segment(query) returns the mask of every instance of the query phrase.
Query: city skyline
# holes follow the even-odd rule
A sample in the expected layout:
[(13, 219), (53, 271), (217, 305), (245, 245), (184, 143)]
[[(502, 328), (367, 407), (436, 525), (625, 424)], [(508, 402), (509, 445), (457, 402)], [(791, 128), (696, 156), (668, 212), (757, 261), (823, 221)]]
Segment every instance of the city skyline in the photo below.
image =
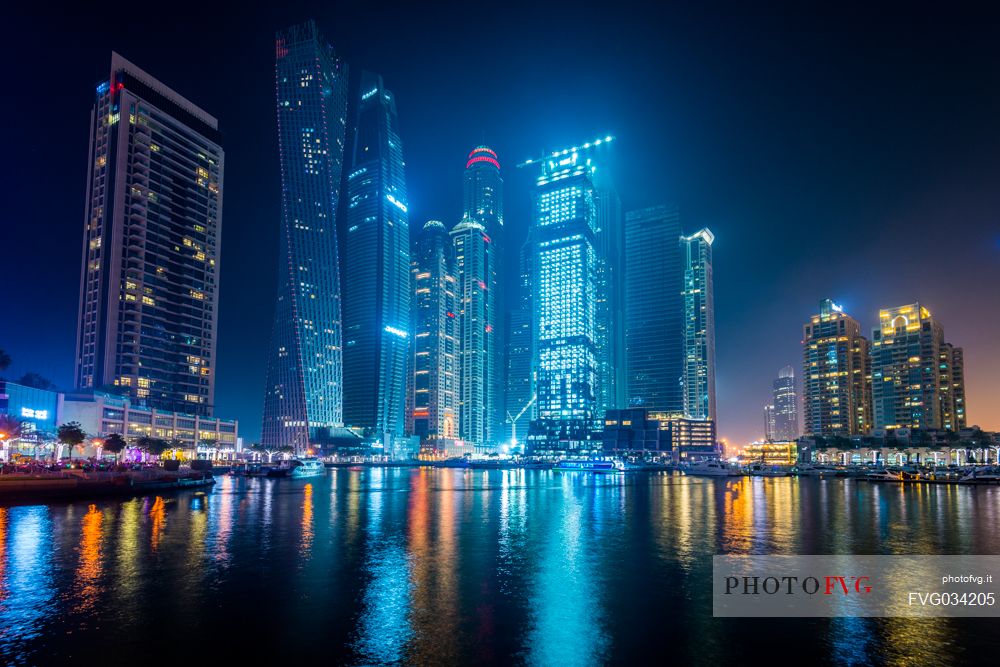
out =
[[(991, 328), (980, 326), (980, 313), (973, 310), (973, 301), (966, 301), (963, 308), (961, 300), (950, 301), (948, 291), (929, 280), (905, 286), (901, 281), (894, 284), (846, 276), (837, 276), (817, 281), (817, 285), (810, 285), (808, 294), (798, 291), (786, 298), (774, 297), (758, 305), (756, 316), (764, 319), (801, 322), (812, 312), (814, 303), (820, 298), (829, 294), (844, 302), (845, 307), (861, 322), (862, 334), (868, 332), (877, 318), (878, 309), (897, 303), (909, 303), (917, 300), (928, 305), (930, 309), (945, 325), (949, 333), (949, 340), (965, 349), (970, 400), (968, 424), (976, 423), (988, 428), (996, 425), (988, 419), (995, 414), (996, 396), (987, 390), (990, 369), (995, 367), (995, 352), (988, 347), (988, 339), (979, 335), (979, 330)], [(719, 306), (718, 338), (720, 386), (720, 435), (734, 441), (748, 441), (750, 436), (760, 432), (759, 403), (766, 395), (766, 383), (771, 371), (748, 373), (742, 364), (733, 363), (741, 354), (735, 331), (742, 335), (746, 331), (733, 326), (732, 303), (740, 300), (740, 290), (732, 289), (737, 268), (721, 269), (730, 273), (725, 282), (716, 275), (716, 293)], [(248, 437), (255, 440), (254, 418), (248, 415), (260, 411), (260, 396), (263, 390), (263, 373), (259, 370), (254, 374), (243, 374), (239, 372), (240, 343), (233, 343), (235, 350), (228, 352), (220, 349), (220, 355), (228, 355), (228, 360), (217, 371), (216, 376), (227, 388), (217, 392), (223, 402), (216, 409), (216, 413), (227, 417), (235, 416), (241, 418), (241, 432), (245, 423)], [(147, 57), (137, 44), (125, 53), (166, 83), (219, 118), (222, 131), (227, 134), (227, 128), (240, 125), (240, 118), (232, 114), (225, 114), (208, 100), (197, 94), (199, 85), (183, 77), (171, 75), (171, 67), (155, 67), (157, 57)], [(239, 311), (241, 302), (245, 299), (264, 305), (263, 310), (269, 310), (268, 303), (274, 302), (265, 295), (240, 295), (238, 283), (226, 283), (227, 262), (234, 261), (241, 263), (254, 262), (254, 253), (247, 254), (247, 239), (240, 230), (230, 231), (237, 225), (227, 224), (226, 235), (233, 233), (236, 237), (236, 246), (230, 246), (227, 238), (223, 269), (222, 301), (220, 318), (232, 317), (233, 311)], [(10, 374), (16, 377), (18, 371), (38, 370), (61, 385), (69, 385), (66, 371), (58, 370), (56, 361), (47, 367), (43, 357), (59, 358), (57, 354), (36, 354), (25, 341), (20, 341), (15, 337), (12, 344), (6, 338), (2, 344), (14, 357), (16, 370)], [(738, 229), (733, 226), (720, 228), (715, 215), (704, 215), (705, 205), (703, 201), (690, 216), (685, 216), (687, 228), (694, 229), (709, 225), (719, 236), (720, 242), (715, 247), (717, 266), (725, 267), (727, 262), (722, 259), (722, 247), (727, 244), (740, 244), (741, 237)], [(798, 325), (785, 325), (777, 329), (777, 334), (786, 342), (775, 344), (766, 353), (774, 362), (768, 360), (768, 366), (772, 368), (795, 358)], [(452, 197), (439, 197), (437, 205), (428, 206), (426, 193), (422, 193), (421, 211), (414, 214), (413, 219), (422, 221), (431, 218), (453, 219), (444, 211), (435, 215), (432, 209), (440, 210), (452, 207)], [(244, 323), (237, 326), (231, 319), (228, 324), (222, 323), (221, 341), (224, 346), (242, 331), (256, 331), (252, 335), (260, 346), (260, 327)], [(752, 376), (753, 383), (765, 388), (754, 395), (754, 400), (748, 400), (736, 394), (731, 385), (736, 375)], [(610, 124), (622, 146), (621, 150), (630, 157), (635, 154), (637, 127), (624, 132), (614, 124)], [(256, 409), (248, 404), (241, 404), (240, 391), (233, 391), (233, 386), (250, 382), (260, 389), (254, 402)], [(506, 201), (509, 207), (524, 211), (526, 203), (517, 200), (527, 197), (523, 182), (517, 188), (509, 187)], [(49, 186), (75, 193), (64, 198), (78, 202), (81, 179), (51, 182)], [(269, 230), (274, 228), (276, 218), (272, 217), (255, 231), (256, 242), (268, 245)], [(530, 146), (506, 148), (506, 143), (489, 141), (503, 153), (528, 156), (534, 153)], [(246, 199), (236, 205), (237, 214), (232, 212), (233, 195), (228, 194), (226, 220), (241, 219), (239, 211), (246, 211)], [(983, 226), (977, 238), (985, 241), (971, 251), (979, 252), (984, 246), (996, 253), (996, 240), (982, 234), (987, 231)], [(629, 208), (641, 204), (652, 205), (658, 202), (648, 195), (636, 197), (625, 197)], [(606, 126), (588, 118), (588, 124), (595, 126), (578, 134), (574, 131), (566, 140), (576, 141), (580, 134), (592, 134), (594, 129), (602, 129)], [(403, 126), (401, 133), (404, 144), (409, 146), (411, 139), (405, 124), (405, 114), (401, 113)], [(65, 307), (55, 309), (54, 304), (61, 300), (65, 304), (66, 299), (55, 294), (55, 290), (50, 290), (54, 311), (65, 313)], [(33, 274), (22, 265), (14, 263), (15, 275), (28, 277)], [(448, 151), (454, 155), (446, 161), (460, 163), (468, 148), (463, 151)], [(400, 104), (405, 106), (417, 104), (417, 97), (400, 95)], [(261, 261), (262, 273), (269, 275), (276, 262)], [(52, 345), (54, 349), (66, 348), (66, 336), (53, 338), (63, 342)], [(682, 187), (677, 184), (679, 197), (669, 197), (683, 201), (687, 198)], [(742, 423), (746, 420), (741, 413), (751, 415), (752, 430)], [(233, 135), (226, 134), (227, 154), (234, 139)], [(43, 334), (43, 340), (56, 335), (51, 326), (49, 331)], [(227, 188), (237, 177), (227, 172)], [(525, 221), (522, 213), (517, 226), (524, 230)], [(90, 88), (85, 78), (79, 85), (81, 90)], [(96, 62), (85, 68), (97, 72), (99, 68)], [(267, 105), (253, 112), (269, 114)], [(47, 244), (52, 245), (53, 234), (46, 232)], [(461, 143), (475, 145), (475, 136), (470, 142), (466, 136)], [(263, 350), (259, 349), (254, 358), (263, 359)], [(765, 329), (774, 336), (776, 329), (769, 325)], [(79, 159), (67, 160), (77, 164), (75, 172), (79, 173)], [(340, 35), (334, 35), (329, 38), (337, 45)], [(276, 151), (272, 163), (268, 168), (276, 168)], [(104, 63), (108, 48), (115, 45), (109, 42), (105, 47)], [(348, 60), (353, 63), (357, 61), (349, 51)], [(418, 151), (407, 151), (417, 160)], [(254, 75), (267, 78), (265, 70)], [(393, 76), (388, 80), (391, 87), (396, 80)], [(329, 21), (321, 21), (321, 26), (331, 25)], [(67, 238), (67, 245), (74, 245), (71, 238)], [(279, 25), (271, 25), (270, 35), (274, 29)], [(265, 326), (265, 339), (270, 326)], [(44, 277), (40, 284), (47, 285)], [(887, 272), (879, 275), (888, 278)], [(793, 237), (799, 232), (792, 230)], [(367, 66), (365, 61), (358, 65)], [(261, 229), (266, 236), (261, 237)]]

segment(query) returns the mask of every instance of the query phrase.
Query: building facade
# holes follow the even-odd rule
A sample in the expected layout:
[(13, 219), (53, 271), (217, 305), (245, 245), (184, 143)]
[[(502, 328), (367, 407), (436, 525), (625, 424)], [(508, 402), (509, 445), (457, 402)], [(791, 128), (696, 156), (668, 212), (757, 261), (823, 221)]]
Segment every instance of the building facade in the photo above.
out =
[(532, 367), (532, 304), (531, 271), (533, 252), (530, 242), (525, 242), (519, 253), (517, 289), (508, 315), (506, 369), (506, 421), (503, 436), (510, 439), (512, 447), (520, 447), (526, 444), (529, 424), (535, 418), (534, 401), (535, 394)]
[(776, 425), (775, 414), (775, 404), (768, 404), (764, 406), (764, 423), (765, 431), (764, 442), (771, 442), (775, 440)]
[(804, 430), (807, 435), (850, 435), (863, 434), (871, 428), (871, 365), (868, 340), (862, 335), (859, 322), (844, 313), (842, 307), (827, 299), (820, 302), (820, 312), (812, 317), (803, 329), (803, 384), (805, 421)]
[(404, 434), (406, 374), (410, 337), (410, 246), (405, 168), (394, 95), (384, 87), (380, 76), (366, 72), (361, 75), (360, 98), (357, 103), (351, 163), (347, 178), (347, 211), (345, 223), (341, 228), (344, 341), (344, 382), (343, 417), (345, 426), (358, 430), (378, 444), (389, 446), (388, 440)]
[(674, 463), (718, 458), (719, 454), (714, 421), (708, 420), (694, 420), (638, 408), (608, 410), (604, 419), (603, 450), (611, 454), (648, 454), (668, 458)]
[(871, 349), (871, 381), (875, 428), (894, 429), (904, 428), (958, 431), (965, 427), (964, 378), (962, 350), (946, 343), (942, 326), (925, 307), (916, 303), (892, 308), (880, 309), (879, 326), (873, 330)]
[(412, 259), (413, 293), (411, 330), (413, 334), (412, 355), (408, 374), (407, 409), (407, 432), (419, 437), (422, 450), (445, 451), (447, 443), (459, 438), (460, 343), (458, 292), (452, 243), (445, 226), (440, 221), (427, 221), (415, 240)]
[(592, 438), (603, 410), (598, 390), (599, 374), (598, 361), (604, 351), (599, 348), (598, 306), (602, 267), (605, 260), (600, 254), (598, 207), (599, 201), (596, 179), (601, 148), (609, 139), (556, 152), (529, 165), (538, 164), (541, 170), (534, 187), (534, 218), (530, 232), (532, 252), (531, 283), (534, 291), (533, 314), (533, 364), (537, 397), (537, 414), (529, 428), (529, 450), (538, 453), (597, 450), (601, 444)]
[(794, 370), (792, 366), (785, 366), (779, 372), (778, 376), (773, 383), (773, 430), (769, 439), (776, 441), (787, 442), (792, 441), (799, 437), (798, 397)]
[(109, 79), (98, 85), (91, 120), (78, 327), (75, 358), (75, 385), (83, 390), (122, 386), (130, 396), (160, 408), (207, 416), (213, 412), (216, 362), (216, 334), (224, 156), (217, 120), (127, 60), (113, 52)]
[(684, 367), (682, 376), (684, 409), (685, 416), (692, 419), (716, 420), (714, 296), (713, 284), (712, 245), (715, 237), (709, 229), (703, 229), (689, 236), (682, 236), (680, 240), (684, 273), (683, 293), (684, 309)]
[(461, 438), (479, 447), (490, 447), (503, 440), (504, 408), (504, 338), (502, 274), (503, 236), (503, 182), (496, 152), (486, 146), (478, 146), (469, 153), (463, 176), (463, 219), (452, 231), (456, 261), (461, 316)]
[(682, 413), (684, 409), (683, 383), (684, 363), (684, 323), (683, 270), (680, 239), (682, 235), (678, 207), (672, 205), (654, 207), (628, 212), (625, 217), (625, 241), (624, 320), (626, 359), (626, 401), (628, 406), (670, 413)]
[(348, 71), (311, 21), (276, 34), (276, 101), (282, 185), (279, 289), (267, 365), (263, 416), (262, 445), (277, 448), (290, 445), (299, 453), (312, 444), (328, 441), (332, 430), (342, 425), (343, 375), (341, 303), (337, 225), (347, 117)]

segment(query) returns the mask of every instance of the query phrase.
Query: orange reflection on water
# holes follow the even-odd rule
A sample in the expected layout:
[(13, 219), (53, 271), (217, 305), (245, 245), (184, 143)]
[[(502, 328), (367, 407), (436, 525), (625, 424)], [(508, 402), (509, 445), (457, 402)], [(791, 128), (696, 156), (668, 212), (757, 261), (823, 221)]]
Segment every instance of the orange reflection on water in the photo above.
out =
[(84, 611), (93, 607), (101, 591), (98, 582), (102, 572), (101, 559), (101, 547), (103, 514), (97, 510), (96, 505), (91, 504), (82, 521), (82, 526), (79, 550), (80, 560), (76, 575), (80, 598), (79, 611)]
[(304, 487), (304, 495), (301, 524), (302, 530), (302, 534), (299, 551), (302, 556), (308, 556), (312, 546), (314, 537), (314, 533), (313, 520), (314, 516), (313, 501), (313, 487), (312, 483), (307, 483)]
[(165, 503), (163, 497), (157, 496), (150, 511), (150, 517), (152, 521), (151, 540), (151, 547), (154, 552), (158, 549), (165, 527)]
[(421, 468), (410, 476), (407, 516), (408, 555), (412, 564), (410, 575), (412, 602), (408, 619), (413, 632), (408, 658), (415, 664), (455, 664), (459, 658), (454, 629), (458, 623), (456, 584), (458, 574), (455, 559), (455, 490), (451, 472)]

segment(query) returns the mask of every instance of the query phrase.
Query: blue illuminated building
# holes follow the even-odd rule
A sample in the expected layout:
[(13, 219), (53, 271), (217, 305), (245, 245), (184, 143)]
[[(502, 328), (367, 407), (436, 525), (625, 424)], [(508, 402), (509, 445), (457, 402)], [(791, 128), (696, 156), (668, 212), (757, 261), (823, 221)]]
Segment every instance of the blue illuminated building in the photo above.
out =
[[(56, 433), (60, 396), (58, 392), (26, 386), (0, 379), (0, 414), (4, 414), (21, 423), (22, 436), (32, 433), (48, 434), (51, 438)], [(13, 434), (4, 434), (8, 437)]]
[(337, 217), (347, 121), (347, 66), (340, 61), (311, 21), (276, 34), (276, 98), (282, 182), (281, 198), (282, 214), (279, 291), (267, 368), (263, 418), (262, 444), (271, 447), (291, 446), (297, 451), (328, 440), (333, 430), (342, 425), (343, 375), (340, 279), (338, 257)]
[(628, 406), (676, 415), (684, 414), (684, 406), (682, 377), (684, 372), (684, 313), (682, 249), (679, 240), (682, 235), (678, 206), (674, 205), (661, 205), (627, 212), (625, 222), (625, 324), (627, 376), (626, 401)]
[(607, 358), (608, 336), (601, 332), (602, 301), (607, 301), (606, 257), (602, 251), (609, 245), (601, 236), (599, 155), (612, 138), (608, 137), (579, 147), (569, 148), (526, 163), (540, 167), (534, 190), (534, 218), (529, 237), (532, 249), (531, 280), (534, 295), (533, 312), (533, 367), (536, 373), (537, 415), (529, 427), (528, 448), (535, 453), (600, 450), (600, 442), (592, 439), (605, 408), (601, 401), (601, 360)]
[(361, 76), (360, 96), (357, 105), (352, 157), (347, 179), (347, 216), (341, 228), (344, 335), (344, 421), (346, 426), (357, 430), (377, 444), (389, 446), (389, 440), (404, 433), (406, 373), (410, 331), (410, 245), (404, 163), (394, 96), (384, 87), (380, 76), (365, 72)]
[(699, 420), (716, 419), (715, 362), (714, 298), (712, 272), (712, 245), (715, 237), (709, 229), (703, 229), (693, 234), (680, 239), (684, 272), (683, 296), (684, 300), (684, 359), (683, 382), (684, 413), (687, 418)]

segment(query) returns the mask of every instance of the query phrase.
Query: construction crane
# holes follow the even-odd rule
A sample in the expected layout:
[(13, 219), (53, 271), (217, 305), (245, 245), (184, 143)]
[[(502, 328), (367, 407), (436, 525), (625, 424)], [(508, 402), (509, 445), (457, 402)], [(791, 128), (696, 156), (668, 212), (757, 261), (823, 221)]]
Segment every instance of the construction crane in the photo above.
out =
[(535, 401), (537, 397), (536, 393), (525, 406), (520, 411), (515, 417), (511, 415), (510, 411), (507, 411), (507, 417), (511, 424), (511, 439), (510, 444), (512, 448), (517, 445), (516, 435), (516, 423), (531, 406)]
[(518, 168), (528, 167), (536, 164), (540, 164), (548, 160), (568, 155), (584, 150), (588, 150), (613, 141), (615, 137), (608, 135), (589, 142), (585, 143), (580, 146), (575, 146), (549, 153), (537, 158), (527, 160), (517, 165)]

